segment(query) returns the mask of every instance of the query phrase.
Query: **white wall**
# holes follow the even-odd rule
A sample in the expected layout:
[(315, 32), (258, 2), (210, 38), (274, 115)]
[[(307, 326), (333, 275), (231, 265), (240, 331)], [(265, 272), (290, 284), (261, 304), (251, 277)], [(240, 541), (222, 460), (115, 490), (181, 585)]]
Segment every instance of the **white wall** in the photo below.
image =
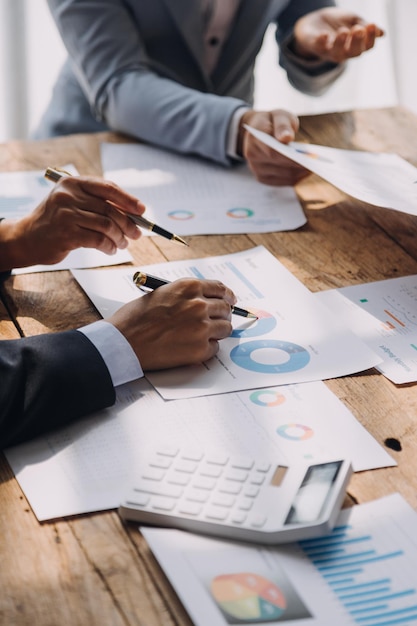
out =
[[(412, 60), (417, 58), (417, 40), (415, 34), (415, 25), (417, 21), (417, 0), (339, 0), (339, 4), (362, 15), (368, 20), (376, 22), (387, 30), (386, 36), (377, 42), (376, 48), (358, 59), (351, 60), (346, 74), (323, 96), (317, 98), (301, 95), (289, 85), (283, 72), (277, 65), (277, 54), (272, 32), (268, 31), (257, 65), (256, 102), (258, 108), (286, 107), (298, 114), (323, 112), (355, 108), (389, 106), (400, 102), (417, 112), (417, 90)], [(12, 138), (27, 137), (35, 127), (49, 100), (53, 83), (66, 55), (59, 35), (51, 17), (45, 0), (0, 0), (0, 142)], [(25, 70), (25, 57), (28, 65)]]

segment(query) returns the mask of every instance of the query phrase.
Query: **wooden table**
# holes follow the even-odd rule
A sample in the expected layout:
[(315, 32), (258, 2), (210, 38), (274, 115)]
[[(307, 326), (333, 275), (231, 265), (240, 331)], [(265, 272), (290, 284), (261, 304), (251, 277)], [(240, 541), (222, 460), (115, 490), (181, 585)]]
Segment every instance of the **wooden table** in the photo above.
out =
[[(4, 459), (0, 454), (0, 625), (74, 626), (187, 625), (191, 623), (135, 525), (124, 525), (114, 511), (39, 524)], [(195, 236), (187, 249), (159, 238), (144, 238), (130, 247), (135, 263), (141, 264), (230, 253), (263, 244), (312, 291), (417, 273), (417, 217), (365, 205), (348, 197), (316, 177), (311, 176), (296, 188), (309, 222), (297, 231), (259, 235)], [(383, 446), (388, 438), (396, 438), (402, 450), (390, 450), (399, 467), (356, 473), (349, 486), (350, 502), (362, 503), (398, 490), (417, 510), (417, 385), (396, 386), (372, 369), (363, 374), (327, 381), (329, 387)], [(68, 271), (11, 277), (0, 290), (0, 337), (5, 338), (66, 329), (93, 321), (97, 314)], [(341, 148), (395, 152), (417, 166), (417, 117), (398, 108), (303, 117), (300, 139)], [(129, 141), (126, 137), (109, 134), (76, 135), (43, 142), (12, 142), (0, 146), (0, 171), (39, 169), (52, 164), (74, 163), (81, 174), (101, 174), (99, 147), (101, 141)]]

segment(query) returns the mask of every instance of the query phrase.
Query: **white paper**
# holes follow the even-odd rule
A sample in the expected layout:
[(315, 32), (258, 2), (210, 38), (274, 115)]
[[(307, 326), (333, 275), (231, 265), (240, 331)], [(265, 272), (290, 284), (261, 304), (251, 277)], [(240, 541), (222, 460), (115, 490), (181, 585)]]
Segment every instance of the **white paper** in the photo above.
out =
[(318, 300), (329, 307), (342, 321), (376, 353), (381, 357), (382, 361), (377, 367), (379, 371), (396, 384), (417, 382), (417, 275), (413, 275), (320, 292), (315, 294)]
[(182, 602), (195, 626), (226, 626), (230, 624), (259, 624), (299, 626), (392, 626), (417, 624), (417, 547), (415, 539), (417, 515), (398, 493), (379, 500), (342, 511), (334, 532), (326, 537), (273, 548), (265, 548), (205, 538), (181, 531), (141, 527), (143, 534)]
[(106, 178), (113, 181), (143, 201), (147, 208), (145, 216), (167, 230), (183, 236), (205, 234), (259, 233), (297, 229), (307, 222), (293, 187), (272, 187), (259, 183), (244, 164), (228, 168), (200, 159), (175, 154), (150, 146), (131, 144), (119, 144), (103, 143), (101, 147), (102, 166)]
[[(166, 263), (141, 267), (146, 271), (171, 281), (182, 276), (219, 279), (233, 289), (238, 299), (238, 305), (255, 312), (260, 318), (256, 321), (233, 316), (234, 330), (231, 336), (221, 341), (218, 355), (204, 364), (148, 373), (147, 377), (166, 400), (197, 396), (338, 377), (365, 370), (379, 363), (381, 359), (352, 333), (339, 323), (336, 317), (273, 256), (264, 247), (260, 246), (250, 250), (223, 256)], [(72, 273), (104, 318), (125, 303), (141, 294), (132, 281), (133, 271), (124, 269), (79, 270)]]
[(389, 153), (375, 153), (334, 148), (312, 144), (292, 142), (286, 145), (267, 134), (250, 127), (246, 127), (255, 137), (278, 152), (300, 164), (351, 196), (369, 204), (400, 211), (413, 215), (417, 215), (417, 169), (412, 165), (397, 155)]
[(328, 457), (350, 458), (355, 471), (395, 465), (395, 461), (360, 424), (340, 400), (321, 382), (309, 383), (176, 401), (165, 401), (144, 379), (118, 388), (116, 405), (58, 431), (5, 451), (6, 457), (38, 519), (42, 520), (118, 507), (128, 487), (134, 482), (136, 469), (159, 445), (168, 444), (257, 457), (277, 462), (277, 457), (285, 464)]
[[(0, 218), (19, 219), (31, 213), (36, 207), (50, 192), (55, 184), (44, 177), (44, 170), (34, 171), (0, 172)], [(94, 249), (80, 248), (69, 253), (64, 260), (56, 264), (48, 265), (37, 265), (13, 270), (13, 274), (19, 274), (80, 268), (89, 268), (114, 265), (130, 262), (134, 259), (127, 250), (118, 250), (113, 256)], [(65, 170), (72, 174), (78, 174), (76, 169), (72, 164), (64, 166)]]

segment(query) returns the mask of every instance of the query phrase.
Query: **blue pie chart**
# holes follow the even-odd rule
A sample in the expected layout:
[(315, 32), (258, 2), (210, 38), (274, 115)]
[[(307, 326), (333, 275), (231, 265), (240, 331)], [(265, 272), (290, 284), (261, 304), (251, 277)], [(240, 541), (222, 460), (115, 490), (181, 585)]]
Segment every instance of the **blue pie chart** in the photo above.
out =
[(241, 338), (258, 336), (266, 334), (273, 330), (276, 326), (277, 322), (275, 318), (270, 313), (263, 311), (250, 308), (251, 312), (255, 313), (259, 318), (255, 321), (251, 321), (249, 326), (241, 329), (234, 329), (232, 332), (231, 337), (237, 337)]
[[(275, 373), (286, 373), (296, 371), (306, 366), (310, 360), (310, 356), (307, 350), (303, 347), (297, 344), (285, 341), (277, 340), (257, 340), (245, 342), (234, 347), (231, 351), (230, 356), (233, 362), (238, 366), (244, 369), (260, 373), (272, 374)], [(264, 362), (255, 358), (260, 355), (267, 358), (262, 359)], [(256, 351), (260, 351), (257, 356)], [(283, 356), (287, 357), (283, 360)]]

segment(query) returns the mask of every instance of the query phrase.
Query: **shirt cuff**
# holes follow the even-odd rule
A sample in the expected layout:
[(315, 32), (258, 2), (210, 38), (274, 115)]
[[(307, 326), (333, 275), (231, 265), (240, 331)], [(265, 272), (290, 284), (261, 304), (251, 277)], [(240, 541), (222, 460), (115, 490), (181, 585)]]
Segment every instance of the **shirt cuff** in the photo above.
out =
[(137, 357), (130, 344), (121, 332), (114, 326), (110, 323), (103, 320), (98, 321), (78, 329), (77, 330), (82, 333), (91, 341), (102, 357), (109, 371), (114, 387), (135, 380), (144, 376), (143, 370)]
[(227, 156), (236, 160), (243, 161), (244, 159), (237, 153), (238, 137), (239, 124), (241, 119), (243, 115), (249, 108), (249, 107), (242, 106), (236, 109), (230, 121), (227, 135), (227, 139), (226, 148)]

